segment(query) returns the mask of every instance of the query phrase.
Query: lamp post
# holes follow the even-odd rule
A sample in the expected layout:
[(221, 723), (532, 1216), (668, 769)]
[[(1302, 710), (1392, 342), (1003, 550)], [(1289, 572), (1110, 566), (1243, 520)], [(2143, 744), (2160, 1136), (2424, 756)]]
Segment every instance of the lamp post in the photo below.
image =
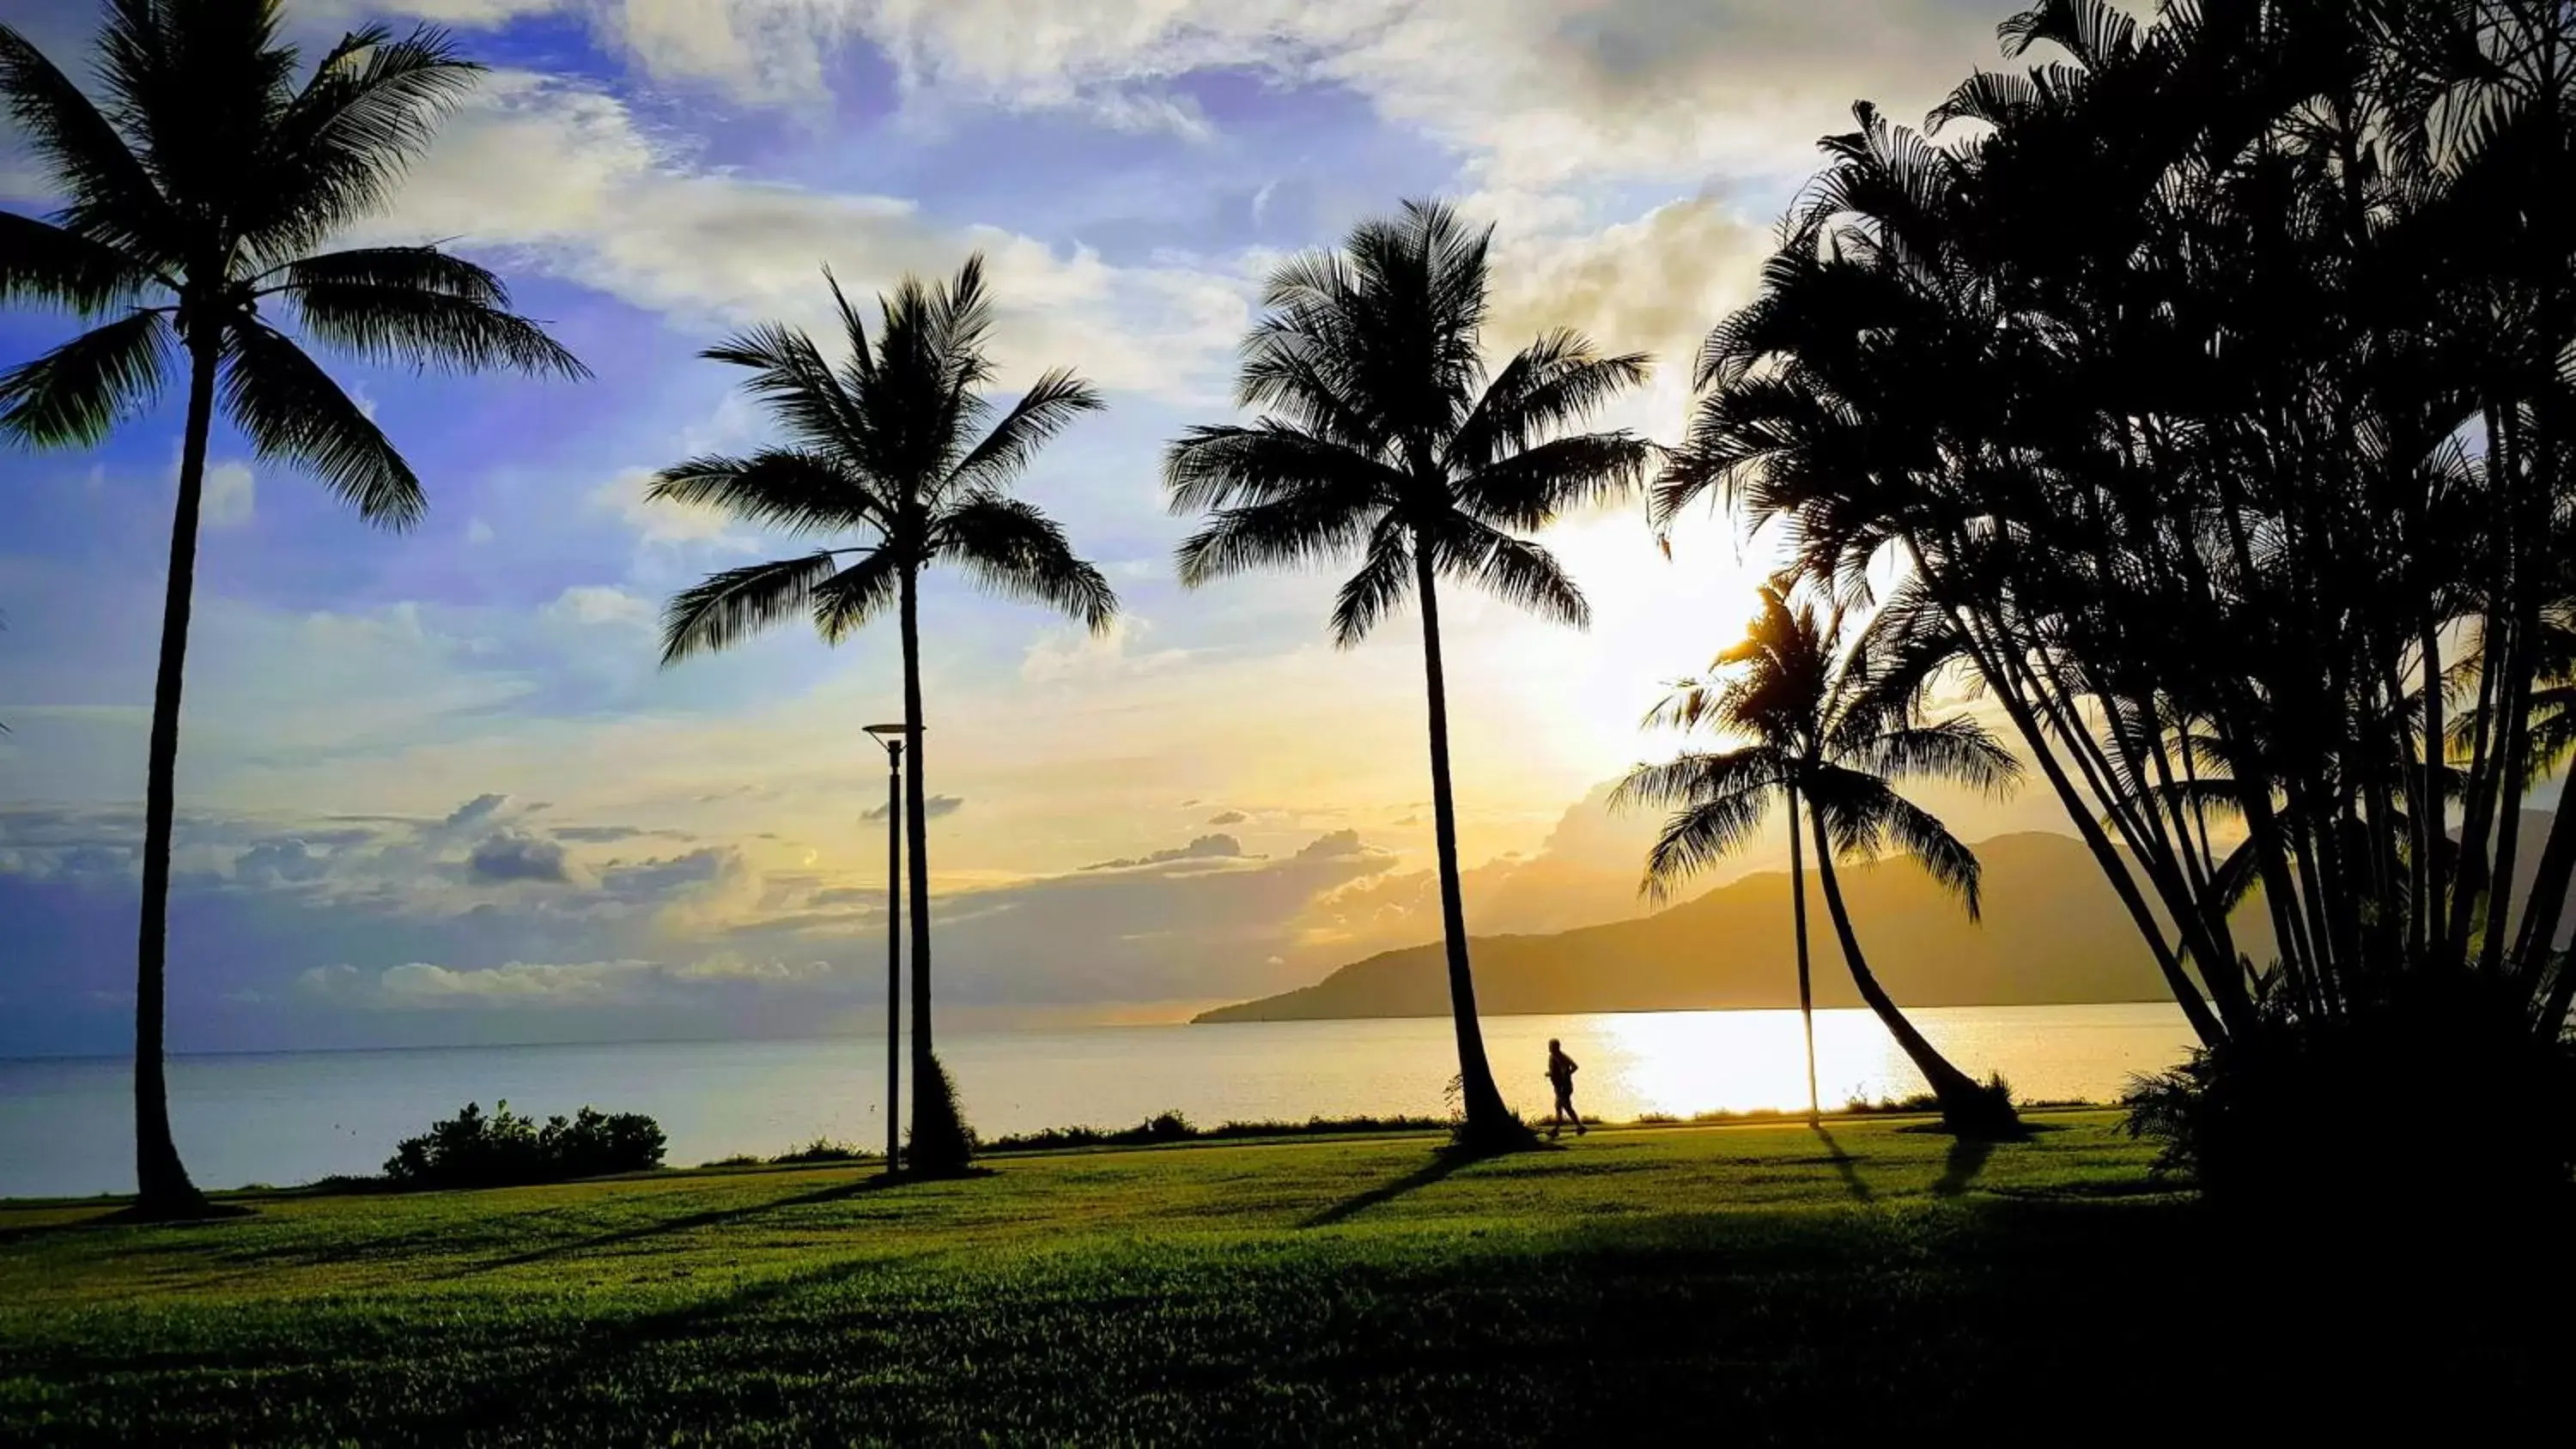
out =
[(889, 763), (887, 816), (889, 853), (887, 915), (888, 1000), (885, 1175), (892, 1177), (898, 1172), (900, 1120), (900, 963), (902, 814), (900, 765), (910, 729), (905, 724), (876, 724), (865, 728), (885, 749)]

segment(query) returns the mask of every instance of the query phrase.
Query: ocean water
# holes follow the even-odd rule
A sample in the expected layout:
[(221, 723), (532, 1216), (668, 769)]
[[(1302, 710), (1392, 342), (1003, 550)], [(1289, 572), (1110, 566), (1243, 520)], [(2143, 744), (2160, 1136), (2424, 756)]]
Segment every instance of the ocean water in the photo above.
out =
[[(587, 1105), (652, 1114), (669, 1134), (669, 1162), (686, 1166), (737, 1153), (774, 1154), (823, 1136), (874, 1147), (883, 1142), (881, 1038), (180, 1056), (170, 1062), (171, 1106), (180, 1149), (200, 1186), (281, 1185), (377, 1170), (398, 1141), (472, 1100), (543, 1116)], [(1456, 1057), (1446, 1018), (1121, 1027), (953, 1035), (940, 1045), (970, 1119), (985, 1136), (1063, 1125), (1127, 1126), (1170, 1108), (1199, 1123), (1363, 1114), (1443, 1115)], [(1555, 1036), (1581, 1065), (1577, 1101), (1586, 1114), (1613, 1118), (1804, 1105), (1799, 1019), (1793, 1010), (1491, 1017), (1483, 1033), (1507, 1100), (1531, 1116), (1546, 1111), (1545, 1042)], [(2176, 1063), (2192, 1044), (2188, 1026), (2171, 1004), (1921, 1009), (1911, 1017), (1961, 1067), (1978, 1076), (2000, 1070), (2024, 1100), (2111, 1099), (2132, 1076)], [(81, 1195), (132, 1190), (130, 1068), (122, 1059), (0, 1061), (0, 1197)], [(1910, 1094), (1923, 1084), (1876, 1020), (1861, 1009), (1817, 1012), (1818, 1087), (1826, 1104)]]

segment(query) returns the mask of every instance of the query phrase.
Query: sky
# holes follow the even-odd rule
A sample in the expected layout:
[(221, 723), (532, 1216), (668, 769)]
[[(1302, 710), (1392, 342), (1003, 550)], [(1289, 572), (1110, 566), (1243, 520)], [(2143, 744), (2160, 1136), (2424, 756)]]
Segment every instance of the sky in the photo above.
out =
[[(1857, 97), (1917, 117), (1995, 51), (1993, 0), (727, 0), (305, 0), (288, 11), (308, 54), (361, 21), (443, 23), (492, 73), (358, 243), (439, 241), (490, 266), (597, 374), (582, 385), (332, 366), (415, 464), (433, 504), (410, 534), (372, 531), (315, 485), (219, 432), (212, 454), (186, 693), (170, 970), (170, 1040), (177, 1051), (798, 1034), (875, 1029), (883, 1004), (884, 775), (863, 725), (900, 714), (891, 630), (828, 647), (801, 628), (665, 671), (654, 644), (662, 601), (709, 571), (797, 549), (717, 516), (646, 503), (651, 471), (690, 454), (760, 446), (764, 420), (697, 351), (759, 319), (828, 331), (823, 266), (860, 295), (985, 254), (1003, 311), (994, 349), (1005, 394), (1054, 364), (1093, 378), (1111, 403), (1043, 452), (1022, 486), (1119, 588), (1125, 613), (1106, 637), (939, 577), (926, 590), (926, 716), (940, 1008), (960, 1028), (1155, 1019), (1301, 984), (1350, 959), (1437, 936), (1418, 623), (1408, 612), (1347, 652), (1327, 640), (1331, 572), (1179, 587), (1158, 479), (1162, 447), (1189, 424), (1232, 420), (1231, 364), (1268, 268), (1412, 197), (1443, 196), (1496, 230), (1493, 353), (1559, 325), (1662, 360), (1654, 382), (1602, 421), (1677, 442), (1696, 343), (1749, 289), (1776, 222)], [(0, 455), (0, 1013), (0, 1055), (115, 1052), (129, 1041), (143, 757), (179, 434), (176, 399), (92, 452)], [(1637, 501), (1566, 521), (1547, 535), (1596, 610), (1581, 634), (1451, 589), (1442, 596), (1469, 925), (1478, 932), (1552, 930), (1631, 914), (1647, 822), (1609, 815), (1606, 784), (1675, 743), (1638, 729), (1647, 708), (1739, 634), (1770, 558), (1719, 515), (1690, 519), (1661, 553)], [(70, 0), (6, 0), (5, 15), (69, 68), (83, 62), (94, 10)], [(1947, 802), (1963, 837), (2064, 824), (2051, 800)], [(73, 333), (60, 316), (0, 313), (0, 362), (23, 360)], [(0, 138), (0, 208), (46, 211), (45, 178)]]

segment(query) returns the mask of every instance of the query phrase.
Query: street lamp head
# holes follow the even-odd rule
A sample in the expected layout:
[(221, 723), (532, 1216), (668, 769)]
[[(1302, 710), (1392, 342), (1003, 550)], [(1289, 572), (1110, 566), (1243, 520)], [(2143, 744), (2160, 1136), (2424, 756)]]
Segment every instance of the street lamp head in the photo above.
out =
[(901, 723), (886, 723), (865, 726), (865, 732), (878, 739), (888, 754), (890, 765), (902, 755), (907, 741), (913, 732), (911, 728)]

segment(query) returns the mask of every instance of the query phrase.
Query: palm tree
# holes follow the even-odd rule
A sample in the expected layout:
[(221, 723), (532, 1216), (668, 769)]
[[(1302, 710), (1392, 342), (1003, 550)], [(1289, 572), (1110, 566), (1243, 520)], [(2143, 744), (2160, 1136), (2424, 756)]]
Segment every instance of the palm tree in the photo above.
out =
[(304, 337), (368, 362), (584, 376), (582, 365), (531, 322), (508, 313), (508, 293), (492, 273), (427, 246), (316, 251), (335, 232), (384, 206), (403, 171), (479, 73), (436, 29), (353, 31), (331, 48), (297, 86), (298, 53), (277, 42), (278, 9), (272, 0), (113, 0), (97, 44), (104, 111), (14, 29), (0, 24), (0, 96), (66, 204), (47, 221), (0, 212), (0, 302), (42, 304), (106, 323), (0, 376), (0, 433), (39, 447), (91, 446), (154, 402), (177, 367), (185, 367), (187, 407), (150, 736), (136, 1007), (137, 1213), (159, 1217), (203, 1210), (170, 1136), (162, 1058), (166, 915), (179, 721), (199, 517), (209, 438), (218, 405), (261, 456), (306, 467), (377, 526), (407, 529), (427, 507), (420, 483), (389, 440), (278, 323), (288, 313)]
[(673, 598), (664, 616), (663, 663), (722, 648), (796, 614), (809, 614), (826, 643), (838, 643), (892, 606), (898, 613), (903, 675), (911, 952), (913, 1101), (909, 1152), (912, 1171), (931, 1176), (964, 1169), (973, 1145), (933, 1046), (925, 777), (918, 601), (919, 575), (933, 564), (952, 561), (988, 590), (1057, 608), (1100, 632), (1111, 625), (1118, 603), (1102, 573), (1073, 554), (1061, 529), (1040, 510), (1006, 492), (1041, 446), (1079, 415), (1104, 405), (1091, 385), (1064, 369), (1048, 371), (1000, 417), (979, 390), (993, 374), (985, 349), (994, 316), (978, 255), (944, 288), (906, 277), (881, 310), (877, 337), (826, 272), (850, 355), (836, 370), (805, 334), (777, 323), (756, 327), (700, 355), (751, 371), (748, 392), (765, 403), (788, 441), (745, 457), (701, 456), (663, 471), (648, 492), (654, 498), (721, 509), (745, 521), (788, 534), (858, 538), (857, 543), (721, 572)]
[(1597, 356), (1582, 336), (1562, 329), (1537, 339), (1489, 377), (1479, 345), (1487, 303), (1489, 231), (1470, 230), (1445, 204), (1406, 202), (1401, 216), (1357, 225), (1339, 253), (1311, 253), (1283, 263), (1267, 281), (1266, 316), (1247, 337), (1238, 403), (1265, 411), (1253, 424), (1196, 427), (1169, 449), (1165, 477), (1172, 511), (1210, 518), (1178, 551), (1180, 577), (1191, 587), (1259, 566), (1304, 564), (1360, 552), (1363, 566), (1341, 588), (1331, 623), (1337, 645), (1355, 646), (1411, 592), (1418, 598), (1423, 631), (1435, 827), (1449, 981), (1466, 1124), (1461, 1143), (1473, 1150), (1500, 1150), (1528, 1139), (1496, 1088), (1477, 1023), (1460, 884), (1436, 583), (1444, 575), (1578, 628), (1589, 621), (1586, 600), (1546, 550), (1522, 537), (1573, 507), (1616, 496), (1638, 483), (1654, 448), (1624, 432), (1565, 432), (1648, 374), (1643, 355)]
[[(1798, 916), (1801, 1016), (1810, 1012), (1803, 913), (1804, 875), (1796, 853), (1802, 827), (1811, 835), (1822, 892), (1855, 987), (1934, 1090), (1948, 1127), (1965, 1135), (1992, 1136), (2018, 1129), (2008, 1098), (1998, 1087), (1982, 1087), (1949, 1062), (1905, 1017), (1866, 965), (1838, 882), (1836, 859), (1875, 856), (1891, 842), (1911, 852), (1935, 881), (1960, 898), (1972, 919), (1978, 914), (1980, 868), (1972, 852), (1935, 817), (1900, 796), (1892, 781), (1901, 777), (1951, 779), (1998, 791), (2018, 777), (2018, 761), (1983, 727), (1964, 715), (1926, 724), (1918, 716), (1922, 683), (1948, 652), (1940, 640), (1921, 646), (1880, 626), (1901, 616), (1884, 610), (1846, 651), (1842, 614), (1821, 622), (1811, 603), (1794, 607), (1771, 585), (1745, 641), (1719, 655), (1712, 678), (1684, 682), (1650, 719), (1687, 728), (1708, 726), (1745, 737), (1749, 743), (1718, 752), (1688, 752), (1665, 764), (1636, 767), (1614, 793), (1614, 803), (1673, 810), (1648, 858), (1646, 887), (1659, 895), (1751, 840), (1777, 798), (1788, 806)], [(1811, 1110), (1813, 1091), (1812, 1025), (1808, 1028)]]

